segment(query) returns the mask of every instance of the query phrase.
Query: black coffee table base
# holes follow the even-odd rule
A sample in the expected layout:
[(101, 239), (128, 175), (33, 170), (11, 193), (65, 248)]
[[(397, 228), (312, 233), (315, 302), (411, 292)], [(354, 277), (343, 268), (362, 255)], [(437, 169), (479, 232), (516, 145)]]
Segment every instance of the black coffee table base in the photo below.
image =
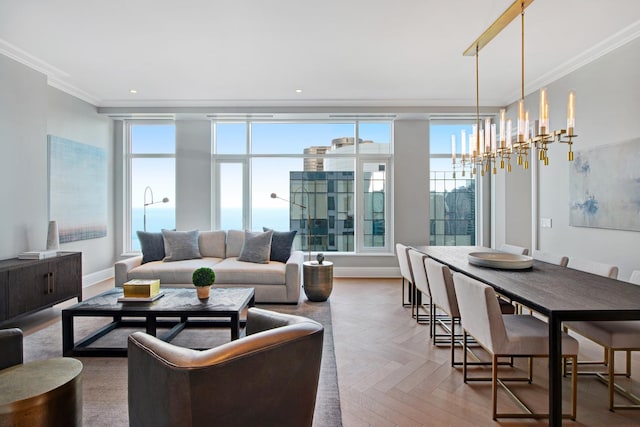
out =
[[(231, 301), (231, 305), (209, 304), (205, 301), (200, 304), (181, 305), (179, 301), (192, 293), (195, 300), (195, 289), (165, 289), (165, 296), (156, 301), (164, 300), (162, 304), (148, 303), (117, 303), (117, 297), (122, 295), (122, 289), (111, 290), (62, 311), (63, 356), (127, 357), (127, 348), (89, 346), (115, 329), (125, 327), (144, 328), (147, 333), (168, 342), (175, 338), (184, 328), (200, 328), (225, 327), (230, 329), (231, 340), (239, 339), (247, 320), (240, 318), (241, 313), (255, 304), (253, 288), (231, 288), (227, 289), (212, 289), (210, 300), (214, 301), (222, 294)], [(75, 317), (111, 317), (112, 321), (94, 332), (74, 343), (74, 321)], [(157, 328), (170, 328), (167, 332), (157, 336)]]

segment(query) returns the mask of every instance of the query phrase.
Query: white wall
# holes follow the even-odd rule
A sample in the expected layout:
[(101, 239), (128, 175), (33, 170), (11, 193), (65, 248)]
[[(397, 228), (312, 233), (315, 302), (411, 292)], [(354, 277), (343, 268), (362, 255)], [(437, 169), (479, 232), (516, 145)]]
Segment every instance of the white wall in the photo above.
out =
[[(47, 85), (46, 76), (0, 54), (0, 166), (0, 173), (2, 209), (0, 209), (0, 258), (10, 258), (25, 250), (44, 249), (46, 244), (48, 210), (47, 133), (104, 148), (108, 156), (108, 207), (113, 207), (113, 132), (111, 119), (98, 114), (95, 107)], [(113, 210), (108, 211), (107, 237), (63, 244), (60, 250), (83, 251), (83, 275), (89, 274), (113, 267), (114, 257), (114, 231)]]
[[(547, 86), (551, 129), (565, 128), (567, 95), (570, 89), (576, 90), (576, 133), (580, 136), (575, 140), (574, 151), (624, 142), (637, 138), (640, 133), (640, 78), (640, 39), (636, 39)], [(550, 166), (540, 166), (538, 194), (537, 192), (539, 217), (552, 219), (552, 228), (540, 228), (535, 216), (536, 212), (532, 211), (536, 227), (533, 234), (538, 236), (538, 248), (545, 251), (618, 265), (620, 269), (619, 279), (626, 280), (633, 269), (640, 269), (640, 259), (637, 255), (637, 250), (640, 246), (640, 232), (578, 227), (569, 226), (569, 166), (566, 144), (553, 143), (549, 149)], [(515, 179), (514, 186), (508, 186), (506, 203), (517, 206), (521, 193), (529, 193), (532, 184)], [(509, 221), (506, 228), (506, 240), (517, 245), (522, 238), (520, 222)], [(526, 101), (531, 117), (538, 117), (537, 92), (528, 96)], [(504, 215), (509, 218), (518, 218), (518, 214), (507, 209)], [(532, 247), (537, 243), (532, 239)], [(509, 111), (513, 114), (514, 106)]]

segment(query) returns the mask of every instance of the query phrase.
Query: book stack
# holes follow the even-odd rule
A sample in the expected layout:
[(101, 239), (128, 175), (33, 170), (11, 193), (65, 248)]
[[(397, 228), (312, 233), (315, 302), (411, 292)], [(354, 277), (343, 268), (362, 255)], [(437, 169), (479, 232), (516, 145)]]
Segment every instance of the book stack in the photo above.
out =
[(29, 251), (18, 254), (18, 259), (29, 260), (39, 260), (54, 257), (58, 255), (58, 250), (46, 250), (42, 251)]
[(124, 294), (124, 298), (152, 298), (158, 295), (160, 291), (160, 280), (156, 279), (144, 280), (138, 279), (136, 280), (131, 280), (123, 284)]

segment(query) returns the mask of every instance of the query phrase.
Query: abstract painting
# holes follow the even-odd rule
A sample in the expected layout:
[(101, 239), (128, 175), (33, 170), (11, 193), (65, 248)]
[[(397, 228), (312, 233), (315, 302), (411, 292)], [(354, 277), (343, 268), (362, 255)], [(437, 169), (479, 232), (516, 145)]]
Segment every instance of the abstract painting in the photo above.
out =
[(57, 221), (59, 232), (60, 243), (99, 238), (107, 235), (107, 159), (105, 149), (69, 140), (48, 134), (49, 209), (49, 219)]
[(640, 157), (640, 138), (632, 141), (612, 145), (602, 146), (587, 150), (575, 152), (575, 158), (570, 167), (570, 225), (597, 228), (604, 228), (634, 231), (640, 231), (640, 169), (637, 164)]

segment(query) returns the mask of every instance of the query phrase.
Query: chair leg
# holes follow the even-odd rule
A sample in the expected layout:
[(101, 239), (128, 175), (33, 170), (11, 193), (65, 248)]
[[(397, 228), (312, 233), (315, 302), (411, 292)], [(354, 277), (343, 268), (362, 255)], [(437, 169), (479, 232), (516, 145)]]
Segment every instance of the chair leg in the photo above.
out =
[(492, 417), (494, 421), (497, 420), (497, 390), (498, 380), (497, 375), (498, 371), (497, 364), (497, 356), (492, 354)]
[(609, 398), (609, 410), (613, 412), (614, 410), (614, 398), (615, 376), (614, 378), (615, 372), (614, 366), (615, 364), (614, 351), (612, 347), (608, 348), (605, 348), (607, 356), (609, 360), (608, 368), (609, 376), (608, 386)]
[(463, 382), (467, 384), (467, 334), (466, 330), (463, 330)]
[(577, 414), (577, 355), (574, 355), (571, 357), (572, 361), (572, 368), (571, 387), (572, 405), (571, 420), (575, 421)]

